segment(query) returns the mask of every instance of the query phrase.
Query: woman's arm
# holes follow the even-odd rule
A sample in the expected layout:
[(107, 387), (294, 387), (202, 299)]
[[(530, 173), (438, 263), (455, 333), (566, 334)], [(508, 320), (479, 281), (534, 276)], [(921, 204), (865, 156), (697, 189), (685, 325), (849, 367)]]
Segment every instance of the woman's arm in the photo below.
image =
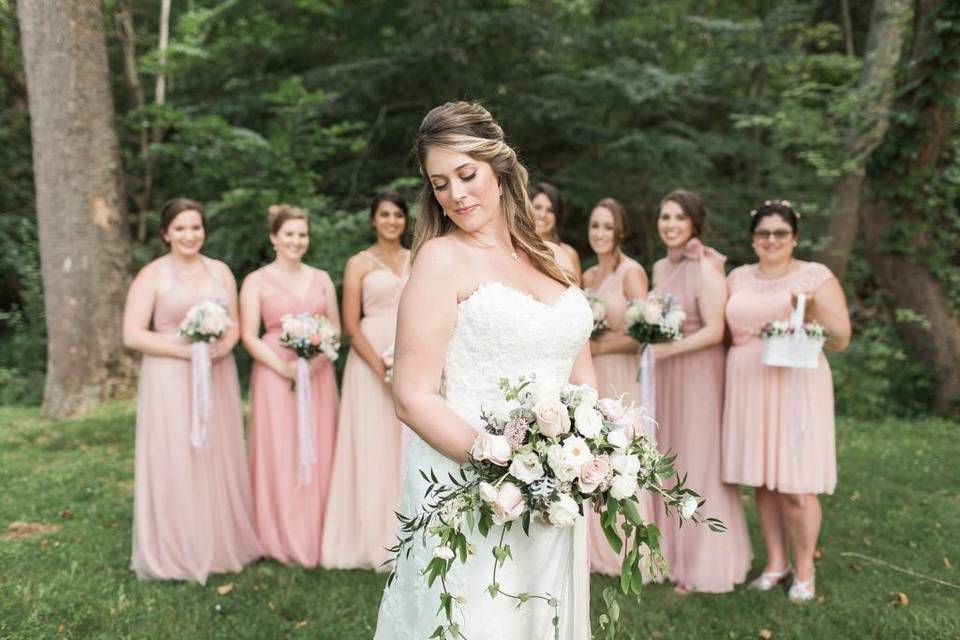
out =
[(827, 333), (826, 348), (837, 351), (843, 350), (848, 346), (852, 333), (848, 309), (844, 293), (839, 281), (836, 277), (830, 277), (816, 288), (813, 292), (807, 294), (806, 319), (815, 320), (822, 324)]
[[(327, 303), (326, 312), (326, 316), (333, 326), (338, 336), (342, 335), (342, 329), (335, 286), (327, 271), (320, 270), (320, 275)], [(318, 354), (310, 359), (309, 363), (311, 373), (318, 370), (331, 362), (325, 354)]]
[(169, 339), (149, 329), (156, 297), (156, 263), (154, 262), (142, 269), (131, 284), (128, 292), (124, 310), (123, 323), (123, 342), (126, 347), (151, 356), (182, 358), (186, 360), (191, 359), (192, 350), (189, 344)]
[(231, 321), (231, 325), (220, 339), (210, 345), (210, 356), (212, 360), (217, 360), (231, 353), (239, 340), (240, 334), (240, 326), (236, 280), (229, 268), (224, 262), (214, 261), (214, 271), (227, 292), (227, 311)]
[(343, 303), (342, 307), (344, 335), (349, 337), (351, 347), (382, 380), (386, 374), (386, 367), (381, 354), (377, 353), (362, 331), (360, 324), (362, 313), (362, 285), (364, 277), (372, 270), (369, 260), (359, 255), (355, 255), (347, 261), (343, 283)]
[(251, 274), (245, 279), (240, 292), (240, 324), (241, 338), (245, 348), (257, 362), (269, 367), (279, 375), (293, 381), (296, 377), (296, 366), (294, 362), (281, 359), (260, 337), (261, 316), (260, 301), (260, 285), (255, 274)]
[(578, 286), (582, 281), (582, 274), (580, 258), (576, 250), (571, 245), (564, 244), (562, 247), (570, 265), (570, 270), (574, 275)]
[(425, 243), (419, 251), (399, 305), (395, 359), (395, 379), (393, 388), (397, 417), (412, 429), (432, 447), (451, 459), (461, 464), (468, 461), (468, 453), (478, 434), (476, 430), (452, 410), (440, 394), (441, 380), (446, 350), (455, 328), (459, 291), (464, 280), (462, 260), (458, 260), (448, 238), (436, 238)]
[(590, 351), (589, 341), (582, 348), (575, 361), (571, 372), (570, 381), (573, 384), (580, 384), (587, 385), (599, 391), (594, 367), (592, 363), (592, 357)]
[[(590, 350), (593, 355), (599, 355), (617, 353), (637, 353), (641, 347), (640, 343), (628, 335), (603, 337), (599, 340), (590, 341)], [(646, 275), (642, 268), (632, 268), (624, 274), (623, 290), (627, 300), (646, 299), (648, 292), (648, 283)]]
[(719, 344), (723, 341), (725, 326), (724, 310), (727, 298), (727, 288), (724, 275), (718, 268), (703, 258), (700, 262), (701, 287), (697, 305), (703, 324), (701, 328), (676, 342), (661, 343), (654, 346), (654, 352), (657, 360), (695, 351)]

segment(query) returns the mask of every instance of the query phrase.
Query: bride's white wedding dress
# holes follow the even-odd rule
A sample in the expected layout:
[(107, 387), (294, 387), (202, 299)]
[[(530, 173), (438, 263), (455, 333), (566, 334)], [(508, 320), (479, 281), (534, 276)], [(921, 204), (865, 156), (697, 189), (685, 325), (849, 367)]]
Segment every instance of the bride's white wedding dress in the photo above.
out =
[[(575, 358), (588, 339), (593, 325), (590, 308), (580, 291), (571, 286), (553, 303), (544, 303), (498, 282), (482, 284), (471, 296), (459, 304), (456, 326), (446, 354), (443, 377), (445, 401), (468, 422), (479, 430), (481, 407), (493, 408), (503, 400), (497, 384), (500, 379), (535, 374), (540, 389), (558, 389), (568, 381)], [(559, 627), (561, 640), (586, 640), (590, 638), (587, 533), (584, 517), (573, 527), (561, 529), (532, 522), (528, 538), (517, 522), (505, 538), (513, 554), (498, 571), (497, 580), (503, 590), (510, 593), (550, 594), (559, 599)], [(518, 608), (517, 601), (500, 595), (493, 599), (486, 590), (492, 581), (494, 557), (491, 550), (499, 541), (500, 527), (494, 527), (485, 538), (475, 531), (468, 539), (477, 549), (465, 565), (456, 560), (447, 578), (447, 589), (455, 596), (462, 596), (464, 602), (455, 609), (462, 634), (469, 640), (553, 640), (552, 609), (545, 601), (533, 599)], [(383, 592), (375, 640), (427, 640), (445, 620), (439, 612), (439, 580), (430, 589), (421, 571), (428, 564), (437, 543), (416, 538), (410, 557), (399, 560), (395, 582)], [(427, 485), (418, 471), (433, 469), (439, 480), (460, 469), (457, 464), (414, 436), (407, 450), (401, 512), (410, 515), (420, 508)]]

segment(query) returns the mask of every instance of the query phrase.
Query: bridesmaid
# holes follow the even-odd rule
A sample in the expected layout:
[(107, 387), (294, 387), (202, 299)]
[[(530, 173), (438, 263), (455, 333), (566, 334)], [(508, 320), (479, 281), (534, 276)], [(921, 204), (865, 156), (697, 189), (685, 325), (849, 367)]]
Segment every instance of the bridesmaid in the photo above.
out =
[(394, 544), (397, 523), (395, 512), (399, 507), (403, 453), (403, 428), (396, 416), (385, 354), (393, 348), (400, 291), (407, 272), (410, 252), (401, 243), (407, 221), (407, 205), (399, 194), (390, 192), (377, 195), (371, 205), (371, 222), (376, 234), (376, 244), (355, 255), (347, 262), (343, 287), (344, 330), (351, 344), (342, 382), (342, 395), (330, 498), (326, 512), (320, 564), (328, 568), (380, 568), (392, 556), (386, 549)]
[(547, 182), (541, 182), (534, 189), (531, 194), (537, 234), (545, 241), (549, 241), (559, 245), (569, 258), (572, 265), (572, 271), (578, 283), (581, 279), (581, 265), (578, 253), (573, 247), (561, 241), (559, 234), (565, 212), (565, 206), (557, 187)]
[(821, 509), (817, 494), (833, 492), (836, 482), (833, 387), (830, 367), (824, 356), (815, 370), (763, 366), (760, 330), (768, 322), (788, 319), (798, 293), (807, 294), (806, 319), (821, 322), (828, 334), (827, 348), (843, 350), (849, 342), (851, 330), (845, 297), (837, 278), (822, 264), (798, 260), (793, 256), (798, 240), (798, 215), (788, 201), (766, 202), (753, 212), (750, 227), (758, 263), (735, 268), (727, 278), (729, 297), (725, 314), (734, 342), (728, 353), (723, 428), (723, 481), (756, 487), (756, 498), (767, 556), (764, 572), (750, 586), (763, 590), (770, 590), (789, 575), (788, 545), (793, 552), (794, 578), (788, 597), (796, 603), (813, 599), (815, 594), (813, 558), (821, 522)]
[(724, 376), (724, 309), (727, 296), (723, 268), (726, 257), (701, 243), (707, 212), (700, 197), (689, 191), (675, 190), (662, 199), (657, 226), (659, 235), (667, 250), (667, 256), (656, 263), (653, 269), (654, 288), (657, 293), (673, 295), (686, 313), (682, 340), (655, 345), (656, 367), (656, 417), (659, 423), (658, 444), (660, 450), (677, 454), (677, 469), (687, 474), (688, 482), (706, 501), (703, 509), (706, 515), (718, 518), (728, 526), (724, 534), (713, 533), (707, 526), (687, 526), (680, 529), (678, 519), (666, 517), (662, 509), (656, 509), (656, 521), (664, 535), (662, 549), (678, 594), (693, 591), (717, 593), (733, 591), (735, 585), (744, 581), (751, 564), (751, 549), (742, 507), (736, 487), (722, 482), (720, 449)]
[[(626, 334), (624, 318), (629, 300), (647, 297), (648, 281), (643, 267), (637, 262), (621, 253), (621, 244), (626, 232), (626, 213), (624, 207), (614, 198), (605, 198), (596, 204), (589, 217), (588, 237), (590, 246), (598, 258), (598, 264), (583, 273), (584, 287), (606, 302), (609, 330), (590, 343), (600, 397), (614, 397), (626, 394), (626, 403), (640, 402), (640, 386), (636, 379), (639, 365), (639, 343)], [(591, 511), (589, 515), (591, 571), (618, 576), (622, 558), (615, 554), (603, 534), (598, 515)], [(645, 522), (651, 522), (653, 515), (653, 498), (646, 500), (640, 514)]]
[[(269, 207), (268, 228), (276, 256), (274, 261), (247, 276), (241, 290), (241, 326), (243, 343), (255, 360), (250, 383), (250, 428), (254, 505), (259, 536), (265, 555), (287, 563), (296, 563), (311, 569), (319, 564), (324, 510), (327, 501), (334, 447), (338, 401), (334, 369), (326, 356), (318, 355), (310, 360), (313, 443), (316, 460), (311, 471), (311, 481), (301, 483), (298, 474), (297, 400), (291, 383), (296, 379), (296, 354), (279, 343), (283, 315), (304, 312), (327, 316), (339, 333), (340, 323), (334, 285), (327, 273), (301, 262), (309, 244), (309, 226), (307, 214), (300, 208), (282, 204)], [(261, 322), (266, 332), (260, 336)]]
[[(139, 579), (192, 580), (204, 584), (209, 573), (236, 571), (261, 555), (255, 529), (245, 453), (238, 377), (232, 350), (238, 339), (236, 283), (227, 265), (200, 254), (207, 231), (202, 204), (181, 197), (166, 203), (161, 212), (161, 234), (170, 252), (145, 266), (130, 286), (124, 312), (123, 334), (125, 346), (143, 353), (139, 381), (136, 427), (134, 513), (131, 567)], [(191, 445), (191, 346), (178, 335), (178, 326), (188, 310), (201, 301), (217, 301), (225, 307), (234, 324), (220, 340), (208, 346), (212, 365), (211, 409), (207, 445), (196, 449)]]

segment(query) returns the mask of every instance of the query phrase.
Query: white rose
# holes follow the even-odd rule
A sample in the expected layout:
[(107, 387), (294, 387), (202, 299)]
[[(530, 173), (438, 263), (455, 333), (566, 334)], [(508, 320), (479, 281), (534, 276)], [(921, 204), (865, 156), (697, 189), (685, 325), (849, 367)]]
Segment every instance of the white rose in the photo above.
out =
[(574, 436), (570, 436), (565, 439), (562, 444), (565, 458), (575, 469), (578, 473), (581, 466), (586, 463), (592, 461), (594, 457), (584, 439)]
[(496, 488), (492, 485), (486, 482), (482, 482), (479, 486), (479, 495), (484, 502), (491, 503), (496, 499), (498, 494)]
[(666, 317), (666, 321), (671, 325), (678, 327), (682, 325), (686, 318), (686, 315), (684, 311), (680, 309), (673, 309), (668, 313)]
[(616, 449), (624, 450), (628, 448), (631, 443), (631, 440), (625, 428), (618, 428), (609, 432), (606, 437), (608, 443)]
[(437, 546), (433, 551), (433, 558), (440, 558), (444, 560), (452, 560), (455, 556), (454, 551), (448, 547), (444, 546)]
[(610, 487), (610, 495), (619, 501), (634, 496), (638, 488), (637, 480), (635, 475), (628, 475), (616, 474), (614, 477)]
[(643, 307), (643, 317), (647, 324), (651, 325), (655, 325), (661, 321), (663, 308), (660, 304), (649, 302)]
[(487, 460), (498, 466), (506, 466), (509, 464), (512, 451), (510, 444), (504, 436), (485, 433), (480, 433), (477, 437), (471, 449), (471, 454), (476, 460), (481, 461)]
[(556, 527), (568, 527), (574, 525), (579, 514), (579, 509), (577, 503), (567, 494), (561, 493), (558, 499), (551, 502), (548, 511), (548, 518), (551, 524)]
[(642, 465), (638, 456), (631, 454), (627, 454), (620, 452), (616, 452), (611, 455), (610, 460), (611, 466), (616, 473), (635, 477), (640, 470)]
[(602, 301), (596, 300), (591, 305), (592, 314), (594, 322), (598, 322), (605, 319), (606, 315), (606, 306)]
[(514, 457), (509, 469), (510, 473), (516, 478), (526, 484), (529, 484), (543, 477), (544, 473), (543, 467), (539, 460), (539, 456), (533, 452), (528, 452)]
[(554, 472), (558, 480), (562, 482), (570, 482), (577, 478), (578, 474), (578, 470), (569, 460), (563, 447), (558, 444), (554, 444), (548, 449), (547, 456), (547, 463)]
[(515, 400), (510, 400), (500, 405), (494, 414), (495, 419), (502, 424), (510, 421), (511, 417), (510, 415), (512, 411), (521, 407), (519, 401)]
[(576, 429), (580, 434), (587, 438), (592, 438), (598, 435), (601, 431), (603, 426), (601, 415), (594, 409), (590, 406), (583, 404), (574, 411), (574, 421)]
[(679, 508), (680, 515), (684, 519), (690, 519), (695, 513), (699, 506), (699, 502), (696, 497), (688, 495), (683, 500)]

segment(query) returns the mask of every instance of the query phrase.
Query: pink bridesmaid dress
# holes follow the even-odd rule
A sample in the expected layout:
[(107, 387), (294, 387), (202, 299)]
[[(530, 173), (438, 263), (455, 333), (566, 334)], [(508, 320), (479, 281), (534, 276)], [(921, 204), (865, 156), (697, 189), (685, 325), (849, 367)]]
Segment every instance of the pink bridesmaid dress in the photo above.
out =
[[(656, 363), (656, 417), (659, 424), (658, 446), (661, 451), (677, 454), (676, 466), (679, 472), (687, 475), (687, 485), (699, 493), (706, 502), (702, 510), (704, 516), (719, 518), (727, 527), (726, 533), (713, 533), (707, 526), (688, 523), (681, 528), (675, 513), (668, 517), (660, 507), (656, 511), (656, 522), (663, 533), (662, 550), (669, 567), (669, 578), (679, 585), (695, 591), (716, 593), (732, 591), (735, 585), (744, 581), (751, 565), (752, 554), (744, 514), (736, 487), (721, 481), (721, 431), (724, 385), (725, 354), (723, 344), (669, 357)], [(666, 263), (667, 274), (655, 289), (662, 294), (672, 294), (686, 312), (683, 335), (691, 335), (703, 326), (698, 307), (701, 275), (701, 260), (707, 259), (722, 271), (726, 258), (694, 238), (688, 241), (679, 264)]]
[[(626, 393), (625, 404), (635, 403), (640, 404), (640, 385), (637, 380), (639, 353), (616, 353), (593, 356), (593, 364), (595, 369), (600, 397), (617, 397)], [(624, 291), (624, 277), (630, 270), (639, 270), (646, 282), (646, 276), (642, 266), (634, 260), (622, 255), (619, 265), (592, 292), (606, 303), (606, 319), (611, 328), (600, 336), (599, 340), (626, 335), (625, 316), (629, 301)], [(614, 552), (602, 531), (599, 515), (591, 510), (588, 515), (591, 571), (608, 575), (619, 575), (623, 557)], [(644, 491), (640, 505), (640, 514), (645, 522), (653, 522), (653, 497)]]
[(827, 359), (822, 354), (818, 369), (796, 369), (766, 366), (761, 362), (763, 342), (758, 333), (767, 322), (788, 319), (791, 313), (791, 290), (811, 291), (834, 276), (825, 265), (806, 261), (799, 268), (776, 279), (761, 279), (756, 265), (746, 265), (734, 270), (727, 278), (729, 295), (725, 316), (734, 341), (727, 355), (727, 379), (723, 424), (723, 478), (725, 482), (765, 488), (782, 493), (832, 493), (836, 484), (836, 464), (832, 375)]
[[(311, 390), (314, 448), (316, 460), (311, 471), (310, 483), (301, 483), (298, 474), (297, 402), (290, 380), (281, 376), (264, 364), (254, 363), (250, 386), (250, 428), (254, 505), (258, 532), (265, 555), (286, 563), (295, 563), (311, 569), (319, 564), (324, 521), (323, 516), (328, 497), (334, 449), (338, 402), (334, 367), (327, 364), (311, 375)], [(283, 315), (306, 312), (326, 316), (328, 304), (319, 271), (315, 270), (309, 285), (303, 295), (298, 295), (263, 268), (247, 277), (261, 279), (261, 312), (266, 332), (261, 338), (282, 360), (296, 360), (296, 354), (279, 343)]]
[[(396, 416), (391, 390), (355, 351), (350, 350), (342, 381), (342, 394), (330, 495), (325, 518), (321, 563), (326, 568), (367, 568), (390, 570), (382, 564), (393, 556), (386, 549), (396, 543), (397, 520), (395, 512), (399, 507), (404, 447), (403, 427)], [(360, 252), (376, 266), (362, 280), (362, 308), (361, 331), (377, 353), (382, 353), (392, 346), (395, 338), (397, 311), (403, 279), (369, 252)]]
[[(192, 379), (189, 359), (143, 355), (139, 379), (136, 427), (133, 537), (131, 567), (139, 579), (191, 580), (204, 584), (209, 573), (234, 572), (261, 555), (254, 524), (249, 475), (245, 453), (239, 383), (232, 353), (212, 363), (211, 408), (207, 446), (195, 450), (191, 444), (191, 419)], [(167, 266), (171, 287), (157, 293), (152, 322), (154, 331), (179, 343), (178, 326), (188, 310), (200, 301), (215, 300), (225, 305), (229, 296), (220, 282), (208, 293), (200, 293), (189, 283), (179, 279), (174, 269)]]

